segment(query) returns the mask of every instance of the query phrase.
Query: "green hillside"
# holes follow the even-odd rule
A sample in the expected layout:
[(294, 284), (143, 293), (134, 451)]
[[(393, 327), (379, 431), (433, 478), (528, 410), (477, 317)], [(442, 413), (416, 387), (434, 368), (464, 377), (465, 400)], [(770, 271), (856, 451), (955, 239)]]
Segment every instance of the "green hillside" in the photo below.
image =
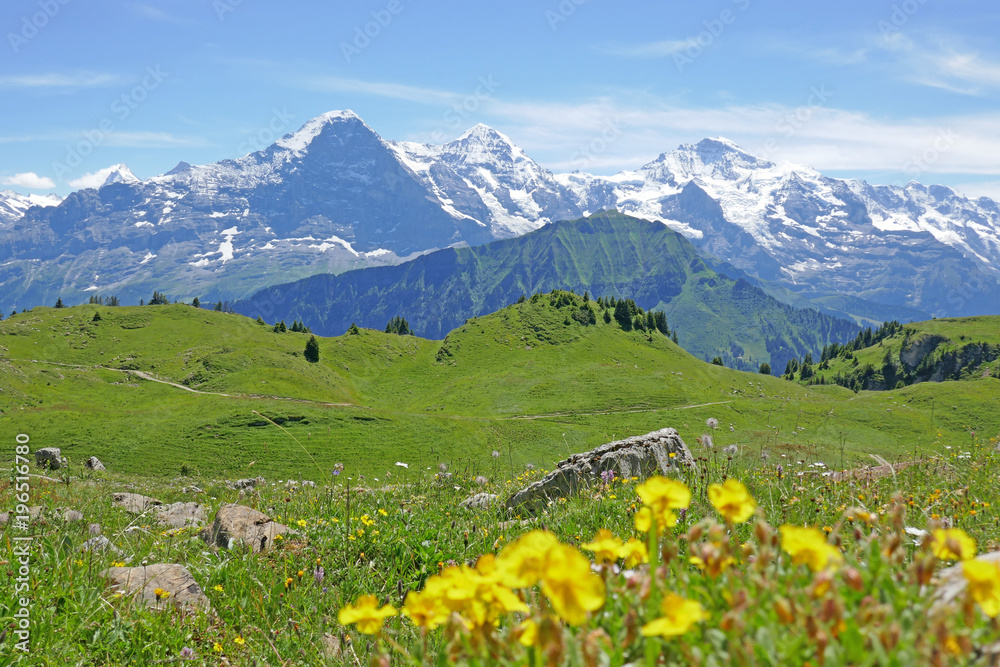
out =
[(790, 359), (820, 350), (825, 344), (850, 340), (858, 330), (854, 323), (782, 304), (745, 280), (732, 280), (711, 270), (688, 240), (660, 223), (644, 221), (611, 211), (572, 221), (553, 223), (526, 235), (481, 246), (441, 250), (400, 265), (357, 270), (337, 275), (320, 275), (286, 285), (266, 289), (235, 305), (236, 310), (251, 317), (262, 316), (269, 321), (302, 319), (314, 330), (330, 336), (343, 333), (351, 323), (381, 329), (392, 317), (405, 317), (418, 335), (439, 339), (470, 317), (488, 314), (515, 302), (521, 296), (563, 288), (602, 297), (630, 298), (643, 308), (664, 310), (683, 347), (705, 361), (719, 356), (728, 367), (757, 371), (762, 361), (781, 368)]
[(804, 359), (785, 368), (786, 376), (807, 384), (835, 384), (853, 389), (884, 390), (926, 382), (995, 378), (1000, 376), (1000, 316), (938, 319), (910, 324), (888, 323), (876, 329), (863, 331), (854, 342), (845, 346), (831, 345), (813, 360)]
[[(993, 377), (965, 383), (921, 384), (896, 392), (855, 394), (841, 387), (805, 387), (773, 377), (736, 371), (699, 361), (658, 332), (623, 331), (615, 321), (585, 325), (568, 315), (584, 306), (582, 297), (563, 293), (542, 296), (466, 322), (440, 342), (361, 329), (359, 334), (320, 339), (321, 360), (313, 365), (302, 357), (307, 334), (277, 333), (244, 317), (183, 306), (37, 308), (0, 322), (0, 424), (6, 433), (29, 433), (33, 447), (58, 446), (76, 464), (93, 454), (117, 471), (174, 477), (185, 467), (209, 475), (323, 478), (336, 461), (369, 474), (408, 474), (396, 462), (425, 467), (444, 460), (467, 470), (520, 470), (526, 462), (545, 467), (566, 455), (614, 439), (673, 425), (696, 451), (708, 417), (719, 419), (716, 447), (732, 445), (771, 456), (848, 465), (876, 453), (895, 458), (966, 442), (968, 430), (1000, 431)], [(144, 379), (134, 371), (181, 387)]]

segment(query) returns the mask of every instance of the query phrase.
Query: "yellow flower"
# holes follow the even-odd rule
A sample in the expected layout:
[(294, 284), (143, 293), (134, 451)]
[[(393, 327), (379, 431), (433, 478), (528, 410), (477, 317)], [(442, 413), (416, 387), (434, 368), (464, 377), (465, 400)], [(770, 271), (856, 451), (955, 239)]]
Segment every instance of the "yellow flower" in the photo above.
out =
[(935, 529), (932, 534), (930, 546), (934, 555), (941, 560), (969, 560), (976, 555), (976, 542), (962, 530), (957, 528)]
[(446, 621), (448, 617), (448, 610), (440, 604), (440, 600), (436, 597), (434, 589), (429, 591), (425, 589), (425, 591), (409, 591), (405, 599), (402, 612), (406, 616), (417, 626), (429, 630), (433, 630)]
[(673, 593), (668, 593), (661, 602), (661, 609), (663, 616), (643, 626), (641, 631), (643, 636), (651, 636), (672, 637), (684, 634), (690, 630), (694, 624), (708, 618), (707, 614), (700, 603), (694, 600), (687, 599)]
[(536, 645), (538, 638), (538, 625), (533, 619), (529, 618), (521, 622), (515, 629), (518, 634), (518, 642), (525, 647), (530, 647)]
[(642, 484), (636, 487), (636, 491), (646, 506), (639, 510), (634, 519), (636, 528), (642, 532), (648, 532), (655, 517), (658, 532), (664, 528), (676, 525), (678, 516), (671, 510), (686, 508), (690, 504), (691, 494), (687, 486), (680, 482), (660, 476), (655, 476), (648, 479)]
[(693, 555), (689, 557), (689, 562), (697, 567), (707, 575), (713, 578), (717, 577), (728, 569), (735, 561), (733, 557), (725, 554), (717, 547), (713, 545), (706, 545), (706, 547), (700, 550), (701, 555)]
[(505, 546), (496, 559), (496, 565), (501, 581), (510, 588), (523, 588), (533, 586), (538, 580), (542, 570), (547, 552), (553, 547), (559, 543), (555, 535), (547, 531), (535, 530), (524, 535), (517, 540)]
[(213, 645), (213, 650), (218, 653), (222, 653), (223, 652), (223, 648), (221, 644), (217, 642), (216, 641)]
[(224, 590), (223, 586), (217, 584), (217, 585), (214, 586), (214, 590), (218, 592), (223, 592)]
[(596, 611), (604, 604), (605, 587), (603, 580), (591, 571), (589, 560), (573, 547), (560, 543), (550, 549), (546, 555), (541, 587), (558, 615), (570, 625), (580, 625), (585, 621), (587, 612)]
[(713, 506), (720, 515), (730, 524), (742, 523), (748, 520), (753, 514), (756, 508), (756, 502), (742, 483), (730, 477), (723, 485), (715, 484), (710, 485), (708, 489), (708, 496)]
[(379, 508), (378, 511), (379, 514), (383, 516), (387, 516), (388, 514), (386, 510), (382, 508)]
[(125, 562), (116, 561), (112, 563), (112, 567), (125, 567)]
[(240, 636), (236, 636), (234, 640), (234, 643), (239, 646), (243, 646), (245, 644), (245, 640)]
[(785, 525), (780, 528), (782, 549), (792, 556), (793, 563), (798, 564), (804, 563), (814, 572), (821, 571), (834, 564), (838, 564), (843, 560), (843, 556), (837, 548), (829, 544), (822, 532), (815, 528)]
[(285, 585), (286, 589), (292, 587), (294, 581), (292, 577), (288, 577), (285, 581)]
[(632, 538), (625, 543), (621, 548), (618, 555), (625, 560), (625, 566), (630, 568), (642, 563), (646, 563), (649, 559), (648, 550), (646, 544), (639, 540)]
[(309, 524), (308, 523), (305, 519), (300, 519), (296, 522), (299, 527), (305, 527)]
[(154, 594), (157, 600), (165, 599), (169, 597), (171, 593), (161, 588), (157, 588), (154, 590)]
[(360, 632), (371, 635), (378, 634), (381, 630), (384, 619), (397, 615), (397, 610), (390, 605), (378, 606), (378, 598), (373, 595), (366, 595), (359, 598), (354, 606), (349, 604), (341, 608), (338, 614), (338, 620), (341, 625), (355, 624)]
[(594, 553), (595, 560), (598, 564), (613, 563), (618, 560), (623, 544), (621, 540), (614, 536), (610, 530), (604, 529), (600, 529), (592, 542), (581, 545), (581, 548)]
[(981, 560), (967, 560), (962, 563), (963, 574), (968, 585), (968, 590), (970, 595), (988, 617), (993, 618), (1000, 616), (1000, 563)]

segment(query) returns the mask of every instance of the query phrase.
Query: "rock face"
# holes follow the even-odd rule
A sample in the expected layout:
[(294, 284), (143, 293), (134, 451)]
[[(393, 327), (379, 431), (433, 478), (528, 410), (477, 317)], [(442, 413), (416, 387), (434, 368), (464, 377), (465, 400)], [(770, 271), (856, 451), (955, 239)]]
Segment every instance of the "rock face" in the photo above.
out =
[(254, 509), (236, 504), (228, 504), (221, 507), (218, 511), (213, 525), (202, 534), (209, 543), (224, 549), (230, 549), (240, 542), (248, 544), (254, 553), (266, 550), (273, 545), (276, 536), (292, 532), (287, 526), (273, 521), (265, 514)]
[(106, 470), (106, 469), (102, 462), (95, 456), (90, 456), (85, 463), (85, 467), (92, 470), (98, 471), (102, 471)]
[(60, 469), (64, 462), (59, 448), (49, 447), (39, 449), (35, 451), (36, 464), (54, 470)]
[[(101, 572), (101, 576), (125, 595), (137, 593), (148, 607), (156, 609), (167, 607), (171, 605), (183, 611), (208, 611), (211, 607), (208, 599), (189, 571), (180, 564), (155, 564), (142, 567), (113, 567)], [(166, 597), (157, 598), (156, 589), (169, 593)]]
[(202, 526), (206, 520), (204, 507), (198, 503), (188, 502), (189, 503), (180, 502), (162, 506), (157, 509), (155, 516), (157, 523), (173, 528), (198, 527)]
[(113, 494), (113, 500), (115, 504), (129, 512), (135, 514), (140, 514), (155, 506), (163, 505), (161, 501), (139, 494), (127, 492), (119, 492)]
[(478, 510), (490, 508), (498, 498), (495, 494), (485, 493), (479, 493), (468, 497), (459, 503), (459, 507), (467, 509), (476, 509)]
[(648, 434), (605, 444), (591, 451), (574, 455), (559, 463), (556, 469), (542, 479), (515, 493), (506, 500), (505, 507), (510, 510), (524, 506), (535, 509), (552, 499), (569, 496), (586, 487), (600, 483), (602, 473), (613, 472), (620, 477), (635, 477), (644, 478), (657, 474), (668, 474), (670, 470), (694, 465), (693, 456), (674, 428), (665, 428)]

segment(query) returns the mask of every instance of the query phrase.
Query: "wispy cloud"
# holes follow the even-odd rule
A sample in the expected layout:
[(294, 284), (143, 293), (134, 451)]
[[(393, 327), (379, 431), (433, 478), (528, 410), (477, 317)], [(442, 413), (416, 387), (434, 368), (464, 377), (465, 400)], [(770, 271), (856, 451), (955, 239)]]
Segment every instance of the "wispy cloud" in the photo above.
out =
[(128, 132), (124, 131), (117, 131), (108, 134), (103, 143), (109, 146), (139, 148), (166, 148), (184, 146), (204, 146), (209, 145), (205, 140), (197, 137), (178, 136), (167, 132), (141, 131)]
[(190, 19), (180, 18), (173, 15), (157, 7), (144, 3), (133, 3), (131, 7), (133, 12), (137, 15), (149, 19), (183, 28), (190, 28), (198, 23)]
[(681, 40), (667, 40), (633, 44), (617, 43), (606, 43), (597, 45), (597, 50), (605, 54), (622, 57), (647, 58), (669, 57), (694, 47), (698, 47), (698, 41), (694, 37)]
[(80, 72), (71, 74), (61, 73), (53, 73), (10, 75), (0, 76), (0, 88), (69, 88), (102, 87), (113, 85), (122, 81), (120, 77), (108, 73)]
[(76, 189), (97, 188), (104, 184), (110, 174), (118, 168), (118, 165), (114, 165), (99, 170), (95, 172), (86, 174), (76, 179), (68, 180), (68, 185)]
[(40, 176), (33, 172), (17, 173), (11, 177), (6, 177), (0, 180), (3, 185), (31, 189), (51, 189), (55, 187), (55, 183), (51, 178)]
[(461, 99), (461, 95), (446, 91), (395, 83), (384, 83), (330, 76), (311, 76), (292, 79), (292, 85), (314, 91), (356, 93), (402, 100), (424, 104), (450, 104)]

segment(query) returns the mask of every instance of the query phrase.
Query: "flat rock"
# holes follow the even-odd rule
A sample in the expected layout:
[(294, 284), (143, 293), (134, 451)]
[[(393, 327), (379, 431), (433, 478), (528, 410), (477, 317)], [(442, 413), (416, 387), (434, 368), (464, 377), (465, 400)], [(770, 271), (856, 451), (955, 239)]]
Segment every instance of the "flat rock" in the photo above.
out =
[(83, 513), (77, 510), (70, 509), (66, 509), (61, 512), (62, 519), (66, 522), (71, 522), (82, 521), (84, 517)]
[(161, 501), (139, 494), (127, 492), (118, 492), (113, 494), (113, 498), (114, 504), (133, 514), (141, 514), (154, 507), (162, 505)]
[(248, 544), (255, 553), (272, 548), (276, 536), (294, 532), (289, 527), (273, 521), (265, 514), (249, 507), (236, 504), (225, 504), (218, 511), (213, 525), (203, 533), (204, 540), (223, 549), (230, 549), (240, 542)]
[(116, 547), (108, 538), (102, 535), (98, 535), (86, 541), (81, 547), (81, 551), (101, 553), (107, 551), (117, 554), (122, 554), (121, 550)]
[(205, 510), (202, 505), (192, 502), (179, 502), (158, 507), (155, 513), (155, 519), (157, 523), (173, 528), (198, 527), (202, 526), (206, 520)]
[[(189, 571), (179, 564), (154, 564), (140, 567), (113, 567), (99, 573), (115, 588), (126, 595), (136, 594), (149, 608), (160, 609), (172, 606), (183, 611), (210, 611), (210, 602)], [(170, 594), (165, 598), (157, 599), (155, 589), (160, 589)]]
[(52, 470), (60, 469), (65, 461), (62, 456), (60, 448), (50, 447), (38, 449), (34, 452), (37, 465), (47, 467)]
[(97, 471), (102, 471), (106, 470), (105, 466), (97, 457), (91, 456), (86, 460), (85, 464), (84, 464), (86, 468)]
[(486, 493), (478, 493), (468, 497), (459, 503), (459, 507), (467, 509), (483, 510), (488, 509), (496, 502), (497, 498), (496, 494)]
[(524, 506), (531, 510), (536, 510), (551, 500), (572, 495), (585, 488), (596, 486), (602, 483), (602, 473), (613, 473), (620, 478), (636, 477), (643, 479), (658, 474), (665, 475), (682, 467), (694, 466), (693, 456), (674, 428), (665, 428), (640, 436), (636, 436), (602, 445), (588, 452), (576, 454), (560, 462), (554, 470), (540, 480), (511, 495), (505, 502), (505, 506), (509, 511)]

